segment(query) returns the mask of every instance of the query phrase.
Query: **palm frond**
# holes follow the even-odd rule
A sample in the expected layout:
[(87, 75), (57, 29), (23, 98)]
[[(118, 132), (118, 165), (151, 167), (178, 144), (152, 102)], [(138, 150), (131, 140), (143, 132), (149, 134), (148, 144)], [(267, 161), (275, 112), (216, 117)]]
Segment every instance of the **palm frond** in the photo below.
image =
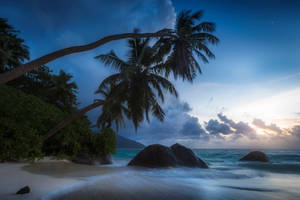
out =
[(112, 51), (107, 54), (102, 54), (95, 57), (95, 58), (100, 60), (101, 61), (107, 66), (109, 66), (114, 68), (119, 71), (124, 71), (129, 65), (120, 59), (114, 52), (115, 51)]
[(219, 39), (215, 36), (209, 33), (205, 33), (204, 32), (200, 33), (196, 33), (192, 35), (192, 37), (195, 41), (195, 39), (203, 42), (207, 42), (214, 45), (219, 43)]
[(151, 79), (154, 80), (150, 83), (152, 83), (154, 82), (165, 89), (171, 94), (175, 96), (176, 98), (178, 97), (178, 93), (176, 89), (172, 83), (167, 79), (163, 77), (156, 74), (151, 73)]
[(203, 22), (197, 25), (192, 28), (194, 30), (192, 31), (198, 32), (202, 32), (202, 31), (206, 32), (210, 32), (210, 33), (215, 31), (216, 26), (215, 23), (209, 22)]
[(117, 73), (119, 74), (114, 74), (104, 79), (101, 83), (98, 88), (95, 92), (95, 94), (98, 94), (102, 92), (100, 91), (104, 88), (106, 88), (111, 85), (115, 85), (120, 81), (121, 81), (123, 77), (122, 78), (123, 74)]

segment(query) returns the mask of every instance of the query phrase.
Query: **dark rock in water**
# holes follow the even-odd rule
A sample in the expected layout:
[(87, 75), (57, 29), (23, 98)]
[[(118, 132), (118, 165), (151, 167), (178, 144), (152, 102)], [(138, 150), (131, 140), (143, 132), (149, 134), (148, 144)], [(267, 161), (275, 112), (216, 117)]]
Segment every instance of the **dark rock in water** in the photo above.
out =
[(86, 154), (78, 154), (72, 161), (75, 163), (80, 164), (93, 165), (97, 162), (95, 162), (95, 158), (92, 158), (90, 155)]
[(258, 151), (254, 151), (247, 154), (247, 155), (240, 159), (240, 161), (252, 161), (265, 162), (269, 162), (269, 159), (265, 153)]
[(112, 160), (111, 155), (107, 154), (109, 155), (94, 157), (93, 157), (88, 154), (78, 154), (73, 160), (74, 163), (81, 164), (91, 165), (100, 164), (112, 164)]
[(130, 161), (128, 165), (131, 166), (140, 166), (154, 168), (166, 167), (175, 166), (177, 165), (176, 157), (175, 156), (169, 147), (164, 146), (159, 144), (153, 144), (155, 145), (150, 145), (145, 148), (141, 151)]
[(25, 194), (30, 193), (30, 187), (28, 186), (26, 186), (22, 188), (15, 194)]
[(196, 156), (192, 150), (185, 147), (179, 144), (175, 144), (170, 147), (162, 146), (164, 145), (155, 144), (146, 147), (140, 152), (130, 161), (128, 165), (131, 166), (139, 166), (155, 168), (165, 167), (182, 166), (193, 167), (208, 168), (208, 165), (206, 163)]
[(112, 158), (110, 154), (107, 154), (109, 155), (101, 156), (97, 157), (97, 162), (100, 164), (104, 165), (108, 164), (112, 164)]
[(205, 168), (209, 168), (207, 164), (205, 162), (195, 155), (195, 154), (191, 149), (187, 148), (184, 146), (177, 143), (173, 145), (172, 144), (171, 149), (177, 159), (177, 164), (180, 165), (190, 167), (196, 167)]

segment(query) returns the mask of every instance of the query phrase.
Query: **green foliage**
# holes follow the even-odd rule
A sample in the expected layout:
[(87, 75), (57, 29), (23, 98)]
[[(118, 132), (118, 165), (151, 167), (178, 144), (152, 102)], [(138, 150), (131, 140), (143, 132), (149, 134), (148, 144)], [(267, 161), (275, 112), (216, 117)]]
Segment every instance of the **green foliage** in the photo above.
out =
[(16, 35), (20, 32), (16, 30), (12, 26), (8, 24), (6, 19), (0, 18), (0, 72), (2, 72), (10, 70), (21, 64), (24, 60), (28, 60), (29, 58), (29, 54), (28, 47), (22, 43), (25, 41)]
[(110, 128), (103, 127), (99, 136), (100, 136), (100, 139), (98, 139), (98, 144), (96, 145), (100, 145), (101, 149), (102, 148), (101, 152), (105, 154), (114, 154), (116, 150), (116, 139), (115, 132)]
[(46, 102), (54, 105), (62, 110), (62, 111), (71, 112), (75, 110), (74, 107), (78, 104), (76, 95), (78, 87), (75, 83), (71, 81), (72, 77), (73, 76), (61, 70), (59, 74), (53, 74), (49, 67), (45, 66), (40, 66), (42, 67), (37, 68), (14, 80), (9, 82), (8, 85), (13, 86), (23, 91), (28, 94), (32, 94), (39, 97)]
[[(86, 153), (87, 153), (91, 155), (98, 156), (100, 155), (101, 156), (109, 154), (115, 154), (116, 148), (116, 139), (115, 132), (110, 128), (103, 127), (101, 130), (100, 134), (94, 133), (90, 135), (91, 136), (85, 138), (85, 146), (84, 144), (85, 149), (86, 150), (81, 152)], [(90, 147), (88, 148), (85, 147)]]
[[(86, 117), (79, 118), (73, 122), (67, 127), (61, 130), (61, 132), (43, 144), (43, 135), (69, 114), (63, 112), (53, 105), (47, 103), (35, 96), (26, 94), (19, 90), (9, 86), (0, 85), (0, 135), (0, 160), (9, 160), (30, 159), (39, 158), (43, 155), (64, 155), (72, 158), (79, 152), (85, 149), (90, 149), (90, 139), (94, 133), (90, 129), (90, 123)], [(88, 140), (88, 142), (83, 142)]]

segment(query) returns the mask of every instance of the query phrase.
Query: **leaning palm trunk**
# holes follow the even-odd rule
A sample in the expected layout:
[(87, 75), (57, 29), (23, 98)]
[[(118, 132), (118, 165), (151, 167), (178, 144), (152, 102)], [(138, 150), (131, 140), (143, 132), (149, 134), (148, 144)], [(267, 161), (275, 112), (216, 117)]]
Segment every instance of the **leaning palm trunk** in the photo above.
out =
[(172, 34), (166, 30), (162, 30), (155, 33), (130, 33), (118, 34), (105, 37), (100, 39), (96, 41), (85, 45), (79, 46), (74, 46), (62, 49), (56, 51), (43, 56), (27, 63), (22, 65), (19, 67), (11, 71), (1, 74), (0, 75), (0, 84), (4, 84), (32, 70), (52, 61), (61, 57), (75, 53), (77, 53), (91, 50), (107, 43), (111, 41), (134, 37), (138, 38), (149, 37), (157, 37), (168, 36), (172, 37)]
[(55, 134), (60, 130), (66, 126), (74, 120), (83, 115), (87, 112), (100, 106), (104, 104), (106, 102), (102, 101), (98, 101), (94, 103), (87, 106), (83, 108), (78, 111), (61, 122), (47, 133), (46, 134), (44, 137), (44, 140), (46, 140)]

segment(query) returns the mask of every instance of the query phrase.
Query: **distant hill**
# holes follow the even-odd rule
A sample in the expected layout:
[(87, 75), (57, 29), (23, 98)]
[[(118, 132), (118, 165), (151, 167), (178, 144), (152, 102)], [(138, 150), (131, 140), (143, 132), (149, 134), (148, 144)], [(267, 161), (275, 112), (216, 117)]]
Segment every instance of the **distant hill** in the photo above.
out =
[(116, 135), (116, 140), (117, 148), (142, 148), (146, 147), (144, 145), (140, 143), (129, 139), (124, 137), (117, 134)]

